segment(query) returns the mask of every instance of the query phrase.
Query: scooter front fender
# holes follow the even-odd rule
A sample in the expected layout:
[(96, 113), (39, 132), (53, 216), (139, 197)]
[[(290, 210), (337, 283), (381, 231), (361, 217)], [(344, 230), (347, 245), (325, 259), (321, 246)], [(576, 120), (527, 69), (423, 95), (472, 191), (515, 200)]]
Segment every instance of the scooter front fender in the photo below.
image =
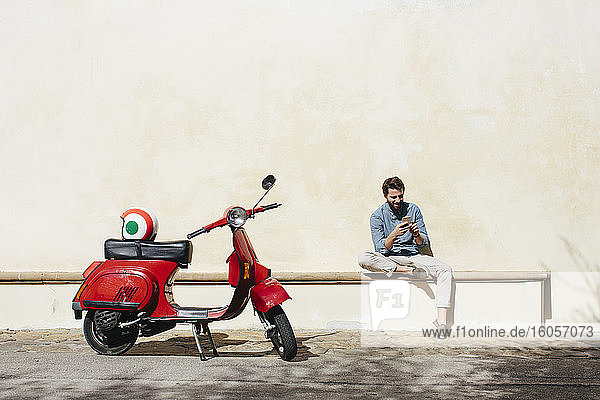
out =
[(273, 307), (282, 303), (291, 298), (281, 284), (275, 278), (267, 278), (256, 285), (250, 290), (250, 295), (255, 308), (261, 312), (266, 312)]

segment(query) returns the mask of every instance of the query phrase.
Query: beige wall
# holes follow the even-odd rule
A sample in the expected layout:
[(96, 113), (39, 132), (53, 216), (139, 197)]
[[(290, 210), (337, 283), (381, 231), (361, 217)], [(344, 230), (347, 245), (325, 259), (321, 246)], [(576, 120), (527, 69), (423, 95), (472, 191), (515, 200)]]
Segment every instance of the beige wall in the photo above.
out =
[[(134, 204), (154, 209), (160, 221), (159, 240), (176, 239), (219, 216), (232, 203), (249, 206), (260, 196), (260, 179), (273, 172), (279, 181), (266, 200), (283, 202), (285, 206), (248, 223), (248, 231), (263, 262), (277, 270), (354, 270), (357, 251), (371, 248), (367, 217), (382, 201), (380, 186), (385, 177), (396, 174), (405, 179), (408, 200), (421, 205), (438, 256), (458, 268), (547, 268), (557, 271), (599, 269), (600, 141), (600, 24), (600, 3), (592, 1), (397, 1), (323, 1), (190, 2), (3, 1), (0, 16), (0, 205), (0, 270), (81, 270), (93, 259), (101, 258), (103, 239), (119, 235), (121, 211)], [(224, 230), (196, 239), (194, 268), (219, 270), (230, 248), (229, 233)]]

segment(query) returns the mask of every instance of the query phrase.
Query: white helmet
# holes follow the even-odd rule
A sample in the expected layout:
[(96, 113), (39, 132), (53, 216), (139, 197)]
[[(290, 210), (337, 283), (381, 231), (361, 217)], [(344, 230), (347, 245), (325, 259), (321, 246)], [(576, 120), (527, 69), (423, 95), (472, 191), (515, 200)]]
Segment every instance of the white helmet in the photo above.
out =
[(123, 221), (122, 228), (122, 239), (148, 240), (153, 241), (157, 235), (158, 225), (158, 221), (155, 215), (150, 211), (141, 207), (133, 207), (126, 210), (121, 216)]

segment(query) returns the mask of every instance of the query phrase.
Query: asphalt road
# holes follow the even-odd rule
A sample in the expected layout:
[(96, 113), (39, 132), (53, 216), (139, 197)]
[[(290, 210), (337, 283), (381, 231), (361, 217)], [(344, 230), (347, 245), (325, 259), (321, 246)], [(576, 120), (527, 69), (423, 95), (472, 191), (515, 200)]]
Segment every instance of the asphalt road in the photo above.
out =
[(258, 331), (230, 331), (213, 333), (221, 356), (203, 362), (199, 359), (193, 338), (188, 331), (176, 331), (140, 340), (126, 355), (114, 357), (96, 355), (87, 345), (80, 331), (56, 330), (52, 331), (0, 331), (0, 399), (124, 399), (245, 398), (375, 398), (559, 398), (600, 399), (600, 349), (593, 347), (547, 347), (525, 348), (495, 346), (485, 347), (446, 342), (442, 344), (433, 341), (372, 347), (366, 346), (359, 333), (350, 331), (297, 332), (300, 352), (294, 362), (281, 361)]

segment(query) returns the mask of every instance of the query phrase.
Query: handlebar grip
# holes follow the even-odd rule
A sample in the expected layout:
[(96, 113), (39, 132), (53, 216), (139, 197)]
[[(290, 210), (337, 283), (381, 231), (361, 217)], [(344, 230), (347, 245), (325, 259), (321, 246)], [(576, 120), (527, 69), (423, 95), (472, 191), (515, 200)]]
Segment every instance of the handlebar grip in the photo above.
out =
[(271, 203), (273, 204), (269, 204), (262, 207), (264, 211), (276, 208), (282, 205), (283, 204), (277, 203)]
[(204, 227), (200, 229), (189, 234), (187, 234), (187, 238), (190, 239), (191, 239), (203, 233), (207, 232), (206, 228)]

